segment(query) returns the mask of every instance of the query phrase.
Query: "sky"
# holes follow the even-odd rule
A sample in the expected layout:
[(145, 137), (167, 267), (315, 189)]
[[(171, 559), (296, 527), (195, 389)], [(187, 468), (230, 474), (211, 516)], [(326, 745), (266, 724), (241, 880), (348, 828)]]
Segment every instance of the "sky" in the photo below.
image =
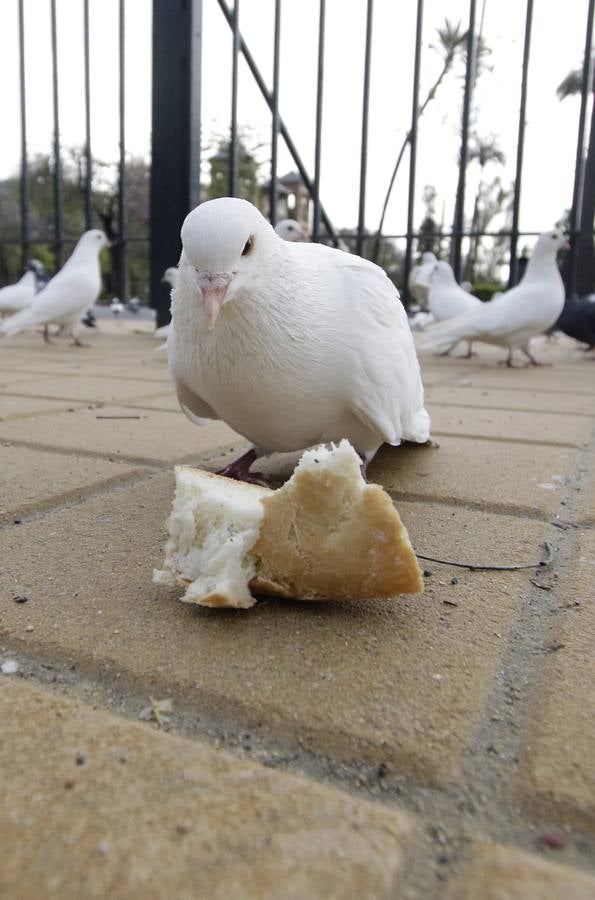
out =
[[(529, 78), (526, 138), (520, 218), (521, 231), (549, 230), (571, 204), (580, 98), (556, 99), (556, 87), (569, 71), (582, 65), (588, 0), (565, 0), (563, 8), (546, 0), (535, 0)], [(321, 199), (335, 226), (352, 228), (357, 223), (366, 0), (327, 0)], [(416, 0), (375, 0), (370, 100), (366, 226), (375, 228), (396, 155), (410, 124)], [(491, 50), (487, 70), (479, 78), (474, 97), (474, 119), (480, 136), (494, 135), (507, 160), (505, 166), (486, 170), (486, 176), (499, 175), (507, 183), (514, 179), (525, 5), (519, 0), (478, 0), (478, 17), (484, 6), (482, 36)], [(280, 107), (282, 116), (309, 171), (313, 172), (315, 131), (318, 0), (282, 0)], [(448, 225), (452, 220), (460, 129), (463, 75), (461, 63), (446, 80), (419, 124), (415, 223), (418, 227), (423, 216), (422, 190), (431, 183), (438, 191), (437, 214)], [(118, 159), (118, 0), (90, 0), (92, 141), (93, 155), (104, 162)], [(151, 0), (126, 0), (126, 152), (149, 158), (151, 119)], [(53, 125), (50, 41), (50, 0), (25, 0), (26, 101), (29, 153), (50, 151)], [(83, 0), (56, 0), (58, 21), (60, 126), (62, 146), (80, 145), (84, 142)], [(231, 97), (231, 33), (215, 0), (203, 0), (203, 140), (228, 132)], [(18, 58), (18, 0), (2, 0), (0, 7), (0, 83), (13, 89), (2, 91), (2, 138), (0, 142), (0, 179), (17, 171), (20, 153)], [(468, 0), (425, 0), (420, 96), (422, 100), (439, 72), (442, 59), (434, 48), (436, 30), (446, 19), (468, 25)], [(240, 0), (240, 29), (268, 84), (272, 80), (273, 0)], [(259, 150), (263, 178), (268, 177), (270, 114), (242, 60), (239, 87), (239, 124), (247, 128)], [(398, 177), (385, 224), (385, 233), (402, 233), (406, 228), (408, 161), (406, 156)], [(467, 215), (471, 210), (477, 183), (477, 166), (469, 166), (467, 182)], [(295, 167), (281, 140), (279, 166), (281, 174)]]

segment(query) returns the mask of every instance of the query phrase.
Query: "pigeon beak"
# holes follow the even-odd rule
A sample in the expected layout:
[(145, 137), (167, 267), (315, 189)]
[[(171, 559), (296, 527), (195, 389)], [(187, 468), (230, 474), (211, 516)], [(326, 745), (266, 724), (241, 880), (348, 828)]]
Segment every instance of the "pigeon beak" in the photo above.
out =
[(571, 249), (571, 246), (569, 241), (565, 241), (562, 245), (562, 247), (561, 249), (568, 251)]
[(213, 330), (221, 308), (224, 302), (231, 281), (233, 277), (231, 273), (198, 273), (197, 282), (202, 294), (206, 312), (208, 329)]

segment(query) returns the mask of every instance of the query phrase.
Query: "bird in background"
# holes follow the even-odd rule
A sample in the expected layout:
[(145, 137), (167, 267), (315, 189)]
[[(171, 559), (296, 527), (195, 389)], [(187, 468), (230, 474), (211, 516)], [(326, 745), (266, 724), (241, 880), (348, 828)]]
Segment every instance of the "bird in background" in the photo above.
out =
[(28, 268), (34, 272), (36, 281), (36, 292), (41, 291), (47, 284), (50, 280), (51, 277), (43, 263), (39, 260), (35, 259), (28, 260)]
[(367, 465), (384, 442), (395, 446), (406, 440), (424, 443), (429, 439), (430, 418), (424, 407), (420, 370), (406, 314), (393, 285), (382, 269), (367, 260), (319, 244), (283, 241), (255, 207), (245, 200), (222, 198), (203, 203), (186, 217), (181, 231), (182, 243), (178, 284), (172, 292), (172, 325), (168, 340), (168, 359), (181, 407), (190, 420), (202, 425), (205, 419), (221, 419), (253, 444), (252, 449), (219, 473), (240, 480), (255, 480), (249, 469), (258, 457), (274, 452), (290, 452), (347, 438)]
[(86, 232), (82, 235), (69, 258), (61, 269), (35, 297), (29, 307), (3, 321), (0, 327), (0, 333), (7, 335), (15, 334), (27, 328), (42, 325), (44, 341), (50, 344), (49, 329), (50, 324), (64, 325), (70, 334), (74, 345), (84, 346), (77, 336), (77, 331), (81, 317), (86, 310), (93, 305), (99, 295), (101, 287), (101, 278), (99, 262), (99, 252), (110, 244), (102, 231), (94, 229)]
[(430, 251), (426, 251), (422, 255), (420, 263), (412, 269), (408, 282), (408, 289), (410, 294), (419, 305), (422, 311), (428, 310), (427, 304), (431, 278), (434, 267), (438, 261), (434, 253)]
[(573, 297), (566, 300), (561, 314), (556, 324), (556, 328), (578, 341), (587, 345), (582, 349), (586, 352), (595, 349), (595, 298), (587, 297), (583, 298)]
[[(431, 277), (427, 301), (429, 312), (433, 315), (435, 322), (441, 322), (461, 316), (478, 309), (482, 304), (480, 300), (465, 290), (457, 283), (451, 266), (446, 261), (438, 261), (434, 267)], [(456, 340), (440, 354), (449, 355), (459, 341)], [(466, 357), (470, 358), (473, 354), (471, 341), (469, 341)]]
[(309, 241), (309, 236), (301, 224), (295, 220), (291, 219), (283, 219), (276, 224), (274, 229), (278, 236), (284, 240), (292, 242), (299, 241)]
[(438, 323), (427, 329), (422, 346), (425, 349), (451, 346), (459, 340), (478, 341), (508, 348), (507, 366), (513, 367), (513, 351), (518, 348), (528, 359), (528, 365), (541, 365), (530, 352), (530, 342), (532, 338), (543, 333), (556, 322), (563, 308), (565, 291), (556, 260), (558, 250), (569, 247), (562, 232), (555, 230), (540, 235), (537, 241), (523, 277), (519, 284), (497, 298), (453, 319)]
[(35, 296), (36, 278), (34, 271), (28, 270), (23, 275), (19, 281), (0, 289), (0, 315), (11, 314), (26, 308), (33, 302)]

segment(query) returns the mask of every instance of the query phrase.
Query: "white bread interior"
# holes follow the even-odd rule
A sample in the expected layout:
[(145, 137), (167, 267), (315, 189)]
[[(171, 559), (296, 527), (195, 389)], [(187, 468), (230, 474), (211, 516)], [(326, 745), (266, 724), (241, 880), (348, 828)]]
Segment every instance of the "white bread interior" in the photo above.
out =
[(347, 440), (334, 448), (319, 447), (304, 453), (290, 480), (277, 491), (232, 480), (197, 469), (176, 467), (176, 495), (168, 524), (169, 535), (163, 568), (154, 572), (155, 583), (185, 586), (184, 601), (207, 606), (251, 607), (255, 602), (253, 591), (304, 600), (345, 599), (369, 599), (423, 591), (423, 578), (406, 530), (390, 497), (377, 485), (366, 483), (361, 475), (359, 458)]

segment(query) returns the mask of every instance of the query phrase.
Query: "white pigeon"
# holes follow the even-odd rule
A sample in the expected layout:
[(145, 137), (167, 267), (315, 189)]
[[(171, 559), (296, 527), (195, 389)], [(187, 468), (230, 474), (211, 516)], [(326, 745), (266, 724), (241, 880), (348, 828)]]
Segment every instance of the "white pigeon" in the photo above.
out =
[(429, 312), (421, 310), (409, 318), (409, 324), (412, 331), (422, 331), (435, 322), (434, 316)]
[(7, 313), (13, 313), (25, 309), (32, 303), (35, 296), (36, 282), (36, 274), (32, 271), (26, 271), (19, 281), (0, 289), (0, 315)]
[(437, 258), (433, 252), (428, 251), (423, 253), (420, 264), (413, 268), (409, 277), (408, 286), (409, 292), (424, 311), (427, 309), (427, 302), (432, 273), (437, 262)]
[(125, 306), (119, 298), (114, 297), (111, 302), (109, 308), (112, 314), (117, 317), (123, 312), (125, 311)]
[[(178, 275), (178, 271), (177, 267), (168, 267), (165, 271), (161, 280), (164, 283), (169, 284), (172, 289), (176, 286)], [(153, 334), (153, 337), (159, 339), (167, 338), (170, 330), (170, 324), (167, 324), (156, 329)], [(157, 349), (157, 351), (163, 351), (166, 349), (166, 345), (162, 344)]]
[(532, 338), (548, 330), (557, 320), (564, 304), (565, 291), (556, 261), (557, 251), (568, 245), (564, 236), (560, 231), (552, 231), (541, 234), (537, 241), (523, 278), (517, 286), (505, 292), (494, 301), (483, 303), (477, 308), (461, 316), (432, 326), (425, 333), (424, 348), (449, 346), (462, 339), (478, 341), (507, 347), (509, 352), (505, 365), (512, 366), (513, 349), (517, 348), (527, 356), (530, 365), (540, 365), (531, 353), (529, 347)]
[(15, 334), (27, 328), (40, 325), (44, 325), (44, 340), (50, 344), (48, 329), (50, 323), (64, 325), (69, 332), (75, 346), (84, 346), (76, 334), (81, 317), (85, 311), (95, 303), (101, 288), (101, 279), (99, 261), (99, 254), (102, 248), (110, 245), (105, 235), (101, 230), (89, 230), (82, 235), (69, 258), (61, 269), (36, 296), (29, 307), (4, 321), (0, 326), (0, 333), (7, 335)]
[(254, 443), (254, 448), (221, 473), (246, 481), (253, 460), (270, 452), (289, 452), (347, 438), (367, 464), (384, 442), (395, 446), (406, 440), (423, 443), (429, 439), (429, 417), (423, 405), (423, 390), (419, 365), (404, 308), (391, 281), (379, 267), (363, 259), (316, 243), (284, 242), (252, 204), (241, 199), (223, 198), (205, 202), (186, 216), (181, 233), (183, 248), (179, 265), (179, 281), (172, 294), (172, 327), (168, 339), (168, 358), (181, 407), (191, 420), (220, 419)]
[(308, 240), (308, 235), (300, 223), (292, 219), (285, 219), (278, 222), (275, 226), (275, 231), (283, 240), (291, 242)]
[[(429, 310), (437, 323), (463, 315), (477, 309), (481, 306), (481, 301), (469, 293), (457, 283), (451, 266), (446, 261), (440, 261), (435, 264), (431, 279), (430, 287), (427, 300)], [(454, 348), (459, 341), (456, 341), (441, 354), (448, 355)], [(472, 342), (468, 342), (467, 358), (472, 356)]]

